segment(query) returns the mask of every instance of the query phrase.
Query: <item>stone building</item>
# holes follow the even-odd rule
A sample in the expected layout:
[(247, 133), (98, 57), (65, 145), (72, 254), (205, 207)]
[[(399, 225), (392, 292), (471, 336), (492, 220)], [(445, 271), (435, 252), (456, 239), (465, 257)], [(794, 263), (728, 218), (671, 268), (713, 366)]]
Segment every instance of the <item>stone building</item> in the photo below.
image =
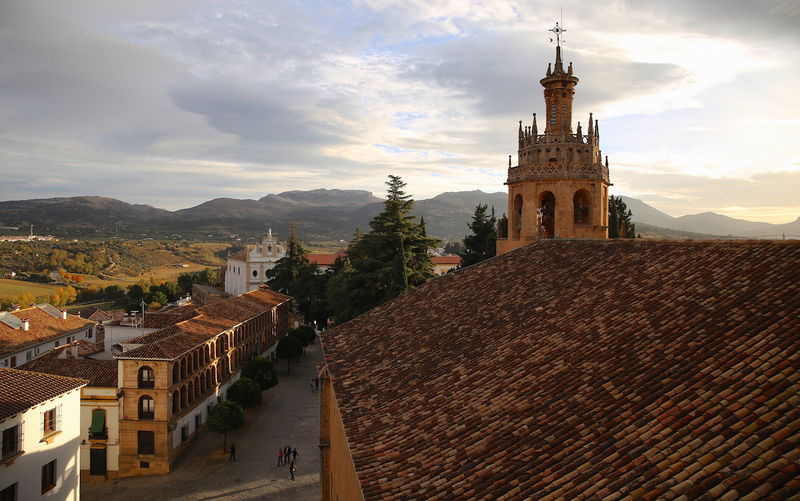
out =
[(241, 251), (228, 257), (226, 266), (224, 270), (225, 280), (225, 293), (234, 296), (255, 290), (266, 281), (266, 272), (274, 267), (278, 260), (285, 256), (285, 248), (272, 234), (271, 228), (268, 232), (254, 248)]
[(320, 335), (326, 361), (322, 376), (320, 441), (322, 500), (501, 499), (505, 500), (674, 499), (797, 499), (800, 478), (800, 243), (755, 241), (652, 241), (636, 239), (542, 240), (431, 281)]
[(125, 351), (115, 357), (119, 363), (118, 385), (121, 392), (119, 476), (133, 476), (168, 473), (175, 461), (204, 424), (213, 405), (225, 398), (228, 387), (239, 378), (241, 365), (254, 356), (269, 354), (288, 331), (291, 298), (262, 287), (241, 295), (195, 309), (191, 317), (167, 327), (124, 342)]
[(607, 237), (608, 217), (608, 188), (610, 184), (607, 158), (603, 164), (599, 141), (599, 125), (590, 113), (586, 135), (579, 121), (573, 133), (572, 110), (575, 88), (579, 79), (573, 75), (572, 62), (564, 69), (560, 46), (557, 46), (555, 65), (548, 64), (546, 76), (539, 81), (543, 87), (546, 106), (546, 119), (544, 133), (539, 134), (535, 113), (529, 126), (520, 121), (518, 135), (518, 165), (513, 166), (509, 157), (507, 184), (508, 188), (508, 226), (506, 234), (500, 234), (497, 243), (497, 255), (528, 244), (536, 239), (561, 238), (594, 239)]

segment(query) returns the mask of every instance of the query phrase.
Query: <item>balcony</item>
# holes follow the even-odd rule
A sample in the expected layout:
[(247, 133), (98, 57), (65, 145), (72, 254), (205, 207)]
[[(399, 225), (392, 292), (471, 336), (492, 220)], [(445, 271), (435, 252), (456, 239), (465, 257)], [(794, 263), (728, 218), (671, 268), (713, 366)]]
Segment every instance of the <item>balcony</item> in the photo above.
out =
[(90, 426), (88, 433), (88, 437), (90, 441), (104, 441), (108, 440), (108, 428), (104, 426), (98, 430)]

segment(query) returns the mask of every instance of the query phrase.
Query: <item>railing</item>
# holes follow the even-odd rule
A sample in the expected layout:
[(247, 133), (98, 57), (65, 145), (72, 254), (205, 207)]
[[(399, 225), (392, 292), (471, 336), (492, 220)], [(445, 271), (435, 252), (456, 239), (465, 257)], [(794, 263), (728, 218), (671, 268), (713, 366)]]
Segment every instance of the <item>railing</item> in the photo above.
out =
[(104, 428), (101, 432), (94, 432), (90, 429), (89, 428), (88, 435), (89, 439), (92, 440), (107, 440), (108, 436), (108, 429), (109, 428), (105, 427)]
[(590, 145), (594, 144), (596, 136), (592, 136), (585, 134), (540, 134), (536, 135), (530, 134), (524, 134), (520, 139), (522, 145), (540, 144), (559, 143), (573, 143)]
[(514, 182), (529, 179), (546, 179), (556, 177), (587, 179), (595, 179), (609, 182), (609, 173), (607, 168), (601, 164), (577, 164), (545, 163), (510, 167), (508, 170), (508, 182)]

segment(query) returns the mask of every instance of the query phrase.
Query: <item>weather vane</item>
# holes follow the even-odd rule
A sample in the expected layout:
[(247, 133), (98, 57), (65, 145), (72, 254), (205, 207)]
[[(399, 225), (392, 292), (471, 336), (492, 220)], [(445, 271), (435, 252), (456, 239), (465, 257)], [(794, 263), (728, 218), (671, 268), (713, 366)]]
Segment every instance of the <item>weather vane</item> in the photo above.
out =
[[(563, 28), (563, 8), (561, 14), (561, 25), (558, 21), (553, 29), (548, 30), (554, 33), (556, 38), (557, 44), (560, 48), (560, 43), (566, 40), (562, 40), (562, 33), (566, 32), (567, 30)], [(550, 38), (551, 44), (554, 38)]]

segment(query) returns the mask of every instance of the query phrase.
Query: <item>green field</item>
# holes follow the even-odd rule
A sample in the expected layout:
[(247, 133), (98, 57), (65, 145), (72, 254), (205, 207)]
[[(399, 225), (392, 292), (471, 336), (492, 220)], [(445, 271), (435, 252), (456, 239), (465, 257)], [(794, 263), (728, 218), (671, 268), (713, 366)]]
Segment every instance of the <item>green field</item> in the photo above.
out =
[(35, 297), (49, 296), (55, 292), (58, 288), (58, 286), (47, 285), (17, 280), (4, 279), (0, 279), (0, 298), (12, 298), (18, 296), (24, 292), (27, 292), (31, 294)]

